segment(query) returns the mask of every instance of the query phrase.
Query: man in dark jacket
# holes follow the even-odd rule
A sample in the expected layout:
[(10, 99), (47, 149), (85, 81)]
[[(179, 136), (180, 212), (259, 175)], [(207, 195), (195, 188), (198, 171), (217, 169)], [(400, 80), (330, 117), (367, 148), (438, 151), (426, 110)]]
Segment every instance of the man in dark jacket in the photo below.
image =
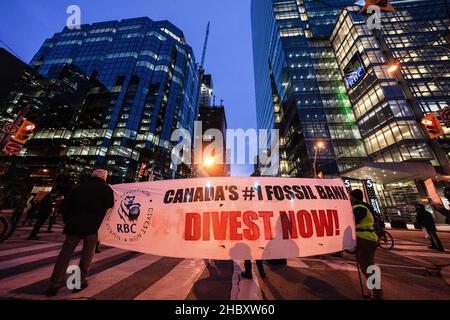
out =
[(435, 249), (439, 251), (444, 251), (442, 244), (437, 234), (437, 229), (432, 214), (426, 210), (424, 204), (416, 204), (417, 219), (417, 223), (418, 223), (420, 227), (425, 228), (429, 236), (429, 239), (432, 245), (431, 245), (430, 249)]
[(29, 240), (37, 240), (39, 239), (38, 234), (45, 222), (51, 215), (53, 210), (54, 198), (56, 195), (56, 191), (52, 191), (44, 197), (40, 203), (39, 206), (37, 214), (37, 220), (28, 239)]
[(66, 235), (66, 239), (57, 260), (51, 279), (51, 285), (45, 294), (48, 296), (55, 296), (60, 288), (63, 284), (67, 268), (74, 251), (81, 240), (83, 240), (83, 248), (79, 266), (81, 273), (81, 288), (72, 290), (76, 293), (79, 292), (87, 287), (87, 276), (94, 254), (97, 241), (97, 234), (101, 224), (108, 210), (114, 206), (114, 195), (112, 190), (106, 182), (108, 174), (106, 170), (96, 170), (92, 175), (89, 181), (80, 185), (70, 192), (62, 204), (61, 211), (65, 224), (64, 234)]

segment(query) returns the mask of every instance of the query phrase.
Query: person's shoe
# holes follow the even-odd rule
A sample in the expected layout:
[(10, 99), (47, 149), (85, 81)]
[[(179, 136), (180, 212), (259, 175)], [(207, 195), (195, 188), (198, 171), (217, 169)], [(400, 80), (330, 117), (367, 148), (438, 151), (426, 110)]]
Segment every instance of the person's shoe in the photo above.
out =
[(96, 249), (95, 252), (97, 254), (101, 253), (102, 251), (100, 249)]
[(49, 287), (46, 291), (45, 293), (46, 297), (52, 297), (57, 296), (59, 289), (58, 287)]
[(266, 278), (266, 274), (267, 273), (263, 272), (258, 273), (260, 274), (261, 278), (264, 278), (262, 279)]
[(35, 235), (31, 235), (26, 239), (29, 240), (33, 241), (36, 240), (40, 240), (38, 239), (40, 238)]
[(242, 272), (241, 275), (242, 277), (250, 280), (254, 278), (253, 277), (251, 273)]
[(88, 287), (88, 283), (83, 283), (85, 284), (82, 284), (80, 289), (73, 289), (73, 294), (76, 294), (82, 291)]
[(443, 248), (439, 248), (435, 250), (442, 252), (445, 252), (445, 249)]

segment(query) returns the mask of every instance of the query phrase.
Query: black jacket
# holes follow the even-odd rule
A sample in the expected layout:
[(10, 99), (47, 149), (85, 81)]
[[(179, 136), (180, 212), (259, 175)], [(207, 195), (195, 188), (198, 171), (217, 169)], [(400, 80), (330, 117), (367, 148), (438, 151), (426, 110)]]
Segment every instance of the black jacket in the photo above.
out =
[(417, 223), (418, 223), (420, 227), (425, 228), (429, 231), (437, 231), (435, 223), (433, 217), (431, 213), (425, 210), (417, 210)]
[(65, 224), (64, 234), (75, 236), (85, 236), (97, 234), (99, 228), (108, 210), (114, 206), (114, 195), (112, 190), (101, 178), (90, 178), (89, 181), (74, 188), (65, 199), (61, 207), (61, 211)]
[(53, 205), (53, 197), (51, 194), (47, 194), (42, 200), (39, 205), (38, 214), (38, 216), (46, 217), (50, 215), (52, 213)]

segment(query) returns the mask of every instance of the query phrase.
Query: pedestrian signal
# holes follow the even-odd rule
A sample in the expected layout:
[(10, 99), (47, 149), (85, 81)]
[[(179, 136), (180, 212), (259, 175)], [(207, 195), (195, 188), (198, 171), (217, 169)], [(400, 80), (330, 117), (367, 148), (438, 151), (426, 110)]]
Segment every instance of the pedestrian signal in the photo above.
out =
[(12, 140), (19, 143), (23, 145), (24, 144), (29, 140), (34, 131), (36, 127), (35, 124), (29, 121), (25, 120), (22, 124), (19, 129), (14, 136), (11, 137)]
[(430, 139), (434, 139), (445, 134), (445, 133), (441, 124), (438, 118), (435, 113), (432, 113), (423, 118), (421, 122), (424, 128), (427, 132), (430, 138)]
[(146, 168), (147, 167), (145, 163), (144, 162), (141, 166), (138, 176), (139, 179), (142, 179), (143, 178), (145, 174)]

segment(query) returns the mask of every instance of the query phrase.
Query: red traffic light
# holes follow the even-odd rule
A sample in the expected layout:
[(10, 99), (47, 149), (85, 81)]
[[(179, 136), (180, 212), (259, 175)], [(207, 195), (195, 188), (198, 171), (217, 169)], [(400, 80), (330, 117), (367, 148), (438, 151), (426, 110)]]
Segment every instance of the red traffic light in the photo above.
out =
[(30, 124), (26, 126), (25, 129), (27, 131), (34, 131), (35, 127), (35, 126), (34, 124)]
[(421, 122), (424, 128), (427, 132), (430, 138), (430, 139), (434, 139), (440, 136), (445, 134), (445, 133), (442, 126), (441, 125), (439, 120), (435, 113), (431, 113), (423, 118)]
[(25, 144), (30, 138), (36, 127), (35, 124), (29, 121), (25, 120), (22, 124), (19, 129), (14, 136), (11, 137), (11, 139), (21, 144)]

